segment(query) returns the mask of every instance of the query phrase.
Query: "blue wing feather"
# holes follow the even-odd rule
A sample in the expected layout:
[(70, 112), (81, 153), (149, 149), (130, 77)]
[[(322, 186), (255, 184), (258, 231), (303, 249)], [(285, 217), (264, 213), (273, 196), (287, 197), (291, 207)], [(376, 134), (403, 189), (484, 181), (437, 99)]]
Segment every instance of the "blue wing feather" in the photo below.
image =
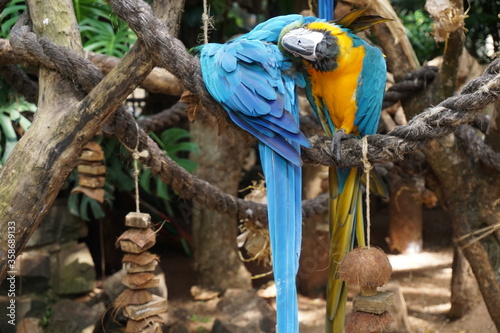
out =
[(363, 137), (365, 135), (376, 134), (380, 118), (381, 108), (384, 96), (386, 73), (386, 64), (382, 52), (377, 48), (366, 44), (365, 48), (366, 50), (358, 88), (356, 92), (356, 98), (358, 107), (354, 123)]
[[(248, 34), (235, 39), (225, 44), (208, 44), (201, 47), (200, 60), (207, 89), (216, 100), (221, 103), (231, 116), (234, 121), (291, 162), (300, 165), (299, 149), (290, 145), (294, 142), (304, 146), (309, 146), (308, 140), (301, 134), (297, 121), (290, 113), (297, 108), (295, 84), (304, 82), (302, 75), (298, 73), (291, 75), (287, 72), (292, 65), (290, 59), (286, 58), (276, 45), (252, 39), (257, 34), (254, 30)], [(286, 23), (298, 15), (288, 15), (281, 23)], [(258, 28), (269, 27), (269, 22)], [(280, 36), (273, 29), (271, 33)]]

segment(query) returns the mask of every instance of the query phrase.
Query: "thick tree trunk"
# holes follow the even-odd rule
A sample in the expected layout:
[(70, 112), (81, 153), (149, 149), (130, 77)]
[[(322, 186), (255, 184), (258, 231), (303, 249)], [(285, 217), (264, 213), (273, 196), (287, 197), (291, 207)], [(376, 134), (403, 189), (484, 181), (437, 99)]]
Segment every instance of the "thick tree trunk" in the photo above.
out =
[[(83, 93), (75, 94), (75, 83), (70, 80), (63, 80), (53, 72), (45, 69), (41, 71), (39, 91), (41, 103), (32, 126), (20, 140), (2, 168), (0, 175), (0, 252), (0, 282), (4, 279), (10, 267), (11, 251), (17, 256), (24, 248), (28, 240), (53, 202), (68, 175), (75, 166), (81, 151), (81, 147), (92, 138), (121, 103), (152, 69), (155, 64), (139, 41), (115, 68), (80, 102), (76, 103), (77, 99), (84, 97)], [(81, 52), (77, 41), (79, 37), (75, 20), (71, 1), (53, 1), (27, 3), (32, 14), (35, 28), (42, 27), (38, 34), (66, 47), (74, 47)], [(171, 10), (168, 15), (177, 15), (179, 10)], [(173, 26), (178, 20), (169, 20)], [(49, 105), (46, 101), (53, 101), (54, 105)], [(175, 5), (182, 4), (179, 0)]]
[[(64, 160), (71, 158), (76, 162), (78, 151), (77, 146), (70, 150), (63, 151), (65, 143), (75, 139), (75, 131), (67, 126), (69, 120), (67, 111), (83, 96), (78, 94), (73, 83), (56, 72), (41, 67), (39, 73), (39, 94), (38, 109), (31, 127), (21, 139), (1, 170), (0, 179), (0, 236), (0, 261), (3, 265), (0, 281), (5, 277), (5, 267), (8, 249), (15, 249), (15, 255), (18, 255), (40, 222), (42, 217), (50, 207), (64, 181), (74, 165), (68, 165)], [(81, 52), (81, 43), (71, 1), (50, 1), (43, 3), (36, 1), (28, 1), (34, 29), (38, 35), (48, 37), (58, 44)], [(16, 270), (9, 262), (8, 270)], [(13, 252), (9, 252), (8, 258), (12, 259)]]
[[(243, 263), (239, 258), (236, 242), (237, 230), (235, 217), (220, 213), (200, 205), (195, 204), (192, 218), (193, 228), (194, 251), (196, 266), (199, 276), (199, 282), (202, 287), (215, 290), (224, 290), (230, 288), (242, 288), (247, 289), (251, 288), (250, 274), (246, 269)], [(226, 193), (236, 196), (238, 192), (238, 188), (243, 164), (245, 158), (243, 145), (237, 137), (238, 133), (230, 129), (220, 136), (214, 123), (209, 121), (204, 114), (198, 114), (196, 121), (192, 124), (190, 130), (192, 140), (199, 145), (200, 155), (192, 154), (192, 158), (200, 164), (195, 172), (197, 176), (216, 186)]]
[(469, 312), (478, 302), (480, 296), (477, 283), (470, 266), (459, 248), (455, 248), (452, 268), (451, 291), (451, 308), (447, 315), (448, 318), (453, 319), (459, 319)]

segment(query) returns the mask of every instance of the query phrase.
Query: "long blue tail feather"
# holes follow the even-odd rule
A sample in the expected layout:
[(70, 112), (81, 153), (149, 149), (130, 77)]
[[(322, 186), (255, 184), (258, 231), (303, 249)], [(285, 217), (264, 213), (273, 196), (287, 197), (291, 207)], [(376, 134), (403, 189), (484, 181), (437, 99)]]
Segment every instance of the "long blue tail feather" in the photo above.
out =
[(299, 331), (298, 322), (298, 308), (296, 284), (296, 275), (298, 270), (301, 245), (302, 222), (301, 193), (301, 184), (302, 172), (300, 167), (293, 164), (263, 144), (259, 145), (262, 166), (266, 180), (266, 184), (268, 203), (268, 218), (273, 266), (274, 277), (277, 293), (276, 299), (277, 317), (277, 325), (279, 333)]

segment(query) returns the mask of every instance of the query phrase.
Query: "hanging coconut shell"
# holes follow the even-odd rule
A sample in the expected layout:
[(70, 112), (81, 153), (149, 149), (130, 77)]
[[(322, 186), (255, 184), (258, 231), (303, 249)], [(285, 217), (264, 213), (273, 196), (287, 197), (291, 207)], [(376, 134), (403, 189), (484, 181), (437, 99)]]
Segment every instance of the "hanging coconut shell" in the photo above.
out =
[(385, 312), (380, 315), (354, 311), (346, 318), (345, 327), (345, 333), (371, 333), (380, 332), (388, 326), (393, 320), (392, 316), (389, 312)]
[(136, 305), (129, 305), (125, 307), (123, 313), (127, 318), (135, 320), (139, 320), (147, 318), (159, 314), (166, 312), (168, 309), (168, 304), (167, 300), (157, 295), (153, 295), (153, 299), (149, 302), (144, 304)]
[(362, 294), (366, 296), (374, 295), (377, 293), (376, 288), (385, 284), (388, 282), (392, 273), (392, 267), (385, 253), (380, 249), (376, 247), (359, 247), (361, 248), (356, 248), (352, 251), (347, 253), (339, 266), (338, 273), (340, 278), (348, 284), (356, 285), (361, 287)]

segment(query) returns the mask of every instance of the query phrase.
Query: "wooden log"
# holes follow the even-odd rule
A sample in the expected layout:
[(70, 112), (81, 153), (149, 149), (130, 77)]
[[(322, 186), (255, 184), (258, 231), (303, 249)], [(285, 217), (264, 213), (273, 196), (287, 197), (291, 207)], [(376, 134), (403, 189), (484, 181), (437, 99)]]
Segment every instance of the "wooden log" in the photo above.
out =
[(81, 186), (92, 188), (102, 188), (105, 184), (105, 177), (93, 177), (88, 176), (80, 175), (78, 180), (78, 184)]
[(92, 165), (81, 164), (77, 166), (77, 170), (79, 173), (93, 175), (102, 175), (106, 173), (106, 166), (103, 165), (99, 163), (100, 164), (94, 165), (96, 164)]
[(154, 316), (166, 312), (168, 309), (168, 304), (167, 300), (163, 298), (153, 294), (153, 299), (149, 302), (144, 304), (138, 305), (130, 305), (125, 307), (123, 313), (127, 318), (135, 320), (139, 320)]
[(389, 309), (393, 302), (393, 294), (389, 292), (382, 292), (376, 294), (372, 296), (368, 296), (358, 295), (353, 298), (353, 310), (363, 312), (377, 314), (381, 314)]
[(104, 158), (104, 154), (102, 151), (84, 150), (83, 150), (81, 156), (80, 154), (80, 159), (85, 161), (89, 161), (93, 162), (98, 161), (102, 161)]

